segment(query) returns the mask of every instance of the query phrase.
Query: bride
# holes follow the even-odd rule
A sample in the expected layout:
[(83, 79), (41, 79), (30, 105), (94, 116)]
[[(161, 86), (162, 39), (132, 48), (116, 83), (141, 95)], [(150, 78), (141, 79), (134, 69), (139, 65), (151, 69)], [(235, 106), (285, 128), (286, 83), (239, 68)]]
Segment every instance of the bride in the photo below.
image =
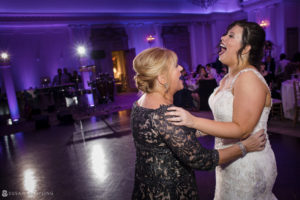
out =
[[(220, 81), (220, 86), (215, 89), (209, 99), (209, 104), (214, 116), (214, 120), (210, 120), (193, 116), (188, 112), (181, 108), (175, 107), (170, 107), (167, 115), (176, 116), (168, 120), (176, 125), (182, 125), (197, 129), (204, 133), (215, 136), (215, 149), (222, 149), (235, 144), (242, 139), (247, 137), (259, 129), (263, 129), (267, 130), (267, 124), (268, 118), (272, 104), (270, 91), (264, 79), (259, 72), (259, 68), (262, 57), (265, 38), (265, 31), (257, 24), (252, 22), (240, 21), (236, 21), (227, 27), (227, 33), (221, 37), (219, 56), (221, 62), (229, 67), (229, 73)], [(216, 167), (216, 179), (215, 200), (272, 200), (276, 198), (272, 192), (272, 189), (277, 175), (276, 160), (268, 139), (264, 151), (250, 153), (232, 163), (225, 165)]]

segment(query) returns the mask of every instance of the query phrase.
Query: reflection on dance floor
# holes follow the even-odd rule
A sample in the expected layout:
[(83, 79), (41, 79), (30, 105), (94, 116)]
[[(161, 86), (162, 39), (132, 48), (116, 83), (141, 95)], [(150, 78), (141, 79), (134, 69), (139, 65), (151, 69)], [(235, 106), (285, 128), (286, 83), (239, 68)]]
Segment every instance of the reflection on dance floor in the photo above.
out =
[[(84, 199), (127, 200), (131, 199), (131, 192), (133, 188), (135, 156), (135, 150), (130, 128), (130, 109), (118, 112), (97, 116), (87, 117), (79, 120), (75, 120), (73, 124), (52, 126), (48, 129), (30, 132), (7, 135), (0, 138), (0, 191), (10, 196), (14, 195), (15, 199)], [(274, 150), (278, 166), (278, 177), (274, 188), (274, 192), (278, 199), (300, 199), (300, 192), (297, 188), (300, 182), (299, 177), (300, 158), (296, 155), (300, 151), (299, 138), (271, 133), (270, 138), (271, 144)], [(196, 172), (197, 182), (201, 199), (213, 199), (215, 182), (214, 171)], [(207, 148), (212, 148), (214, 141), (213, 137), (207, 136), (198, 140)]]

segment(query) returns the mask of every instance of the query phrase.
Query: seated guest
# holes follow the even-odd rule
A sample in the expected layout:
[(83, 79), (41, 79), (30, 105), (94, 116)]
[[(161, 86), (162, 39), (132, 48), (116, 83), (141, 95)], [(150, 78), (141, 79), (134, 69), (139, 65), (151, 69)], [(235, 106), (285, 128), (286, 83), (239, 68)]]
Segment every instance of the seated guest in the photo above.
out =
[(180, 79), (183, 81), (184, 87), (185, 88), (187, 88), (187, 83), (185, 82), (189, 79), (188, 74), (185, 68), (184, 67), (181, 71), (181, 75)]
[(206, 72), (208, 73), (208, 77), (211, 79), (216, 79), (217, 75), (216, 69), (213, 68), (211, 64), (206, 64)]
[(199, 70), (203, 67), (205, 67), (200, 64), (198, 65), (197, 66), (196, 70), (193, 74), (193, 78), (197, 80), (199, 76), (201, 71)]
[(204, 67), (202, 66), (199, 68), (200, 72), (198, 76), (197, 83), (198, 84), (200, 80), (208, 80), (215, 79), (209, 74), (208, 73)]

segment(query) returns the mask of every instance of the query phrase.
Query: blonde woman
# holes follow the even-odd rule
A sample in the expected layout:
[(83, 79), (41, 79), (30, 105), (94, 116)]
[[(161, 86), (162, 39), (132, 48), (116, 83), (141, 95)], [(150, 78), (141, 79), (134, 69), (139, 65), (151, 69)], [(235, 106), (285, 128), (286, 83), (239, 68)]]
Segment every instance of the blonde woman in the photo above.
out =
[(177, 64), (177, 56), (173, 51), (161, 48), (150, 48), (137, 55), (133, 62), (134, 69), (136, 73), (135, 78), (137, 87), (143, 94), (138, 101), (134, 103), (131, 115), (131, 127), (136, 149), (135, 176), (134, 190), (132, 195), (132, 199), (140, 200), (145, 199), (167, 199), (171, 200), (184, 199), (191, 200), (199, 198), (193, 169), (204, 170), (214, 169), (218, 165), (226, 163), (234, 160), (249, 152), (260, 150), (264, 149), (265, 137), (262, 131), (237, 144), (221, 150), (209, 150), (202, 147), (196, 137), (196, 130), (182, 126), (175, 126), (168, 122), (165, 116), (166, 111), (173, 104), (173, 96), (175, 92), (183, 88), (183, 84), (180, 79), (182, 67)]

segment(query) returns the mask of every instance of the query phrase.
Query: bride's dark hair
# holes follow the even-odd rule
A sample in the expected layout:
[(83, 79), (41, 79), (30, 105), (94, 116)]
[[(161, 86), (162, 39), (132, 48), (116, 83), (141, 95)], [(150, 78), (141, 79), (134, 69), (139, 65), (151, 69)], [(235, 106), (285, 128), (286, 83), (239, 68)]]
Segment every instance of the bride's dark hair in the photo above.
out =
[(239, 50), (237, 54), (237, 58), (241, 58), (242, 51), (244, 50), (247, 45), (251, 45), (251, 49), (249, 53), (249, 57), (248, 62), (259, 70), (260, 68), (260, 64), (263, 57), (265, 40), (265, 32), (263, 28), (256, 23), (254, 22), (249, 22), (242, 20), (244, 21), (236, 21), (231, 24), (227, 27), (227, 32), (232, 28), (237, 25), (241, 27), (243, 29), (242, 40), (242, 46)]

